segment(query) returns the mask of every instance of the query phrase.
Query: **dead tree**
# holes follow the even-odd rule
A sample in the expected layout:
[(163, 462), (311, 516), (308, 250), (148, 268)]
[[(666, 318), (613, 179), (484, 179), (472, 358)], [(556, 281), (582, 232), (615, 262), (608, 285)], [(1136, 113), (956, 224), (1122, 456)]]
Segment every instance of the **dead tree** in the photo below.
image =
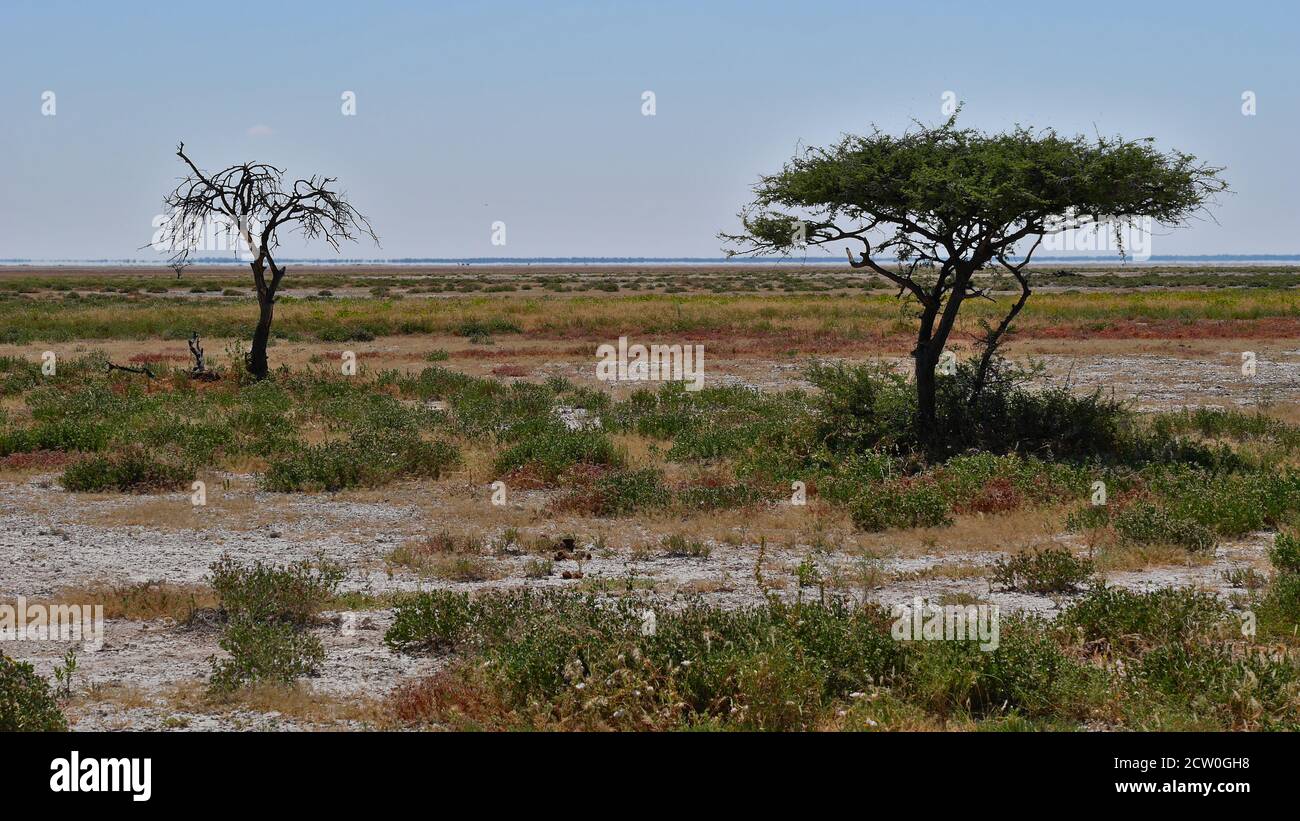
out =
[(204, 350), (199, 343), (199, 334), (194, 331), (188, 341), (188, 346), (195, 363), (190, 372), (190, 378), (208, 381), (216, 380), (218, 377), (216, 373), (207, 369)]
[(188, 346), (191, 354), (194, 358), (195, 364), (191, 372), (197, 374), (206, 372), (204, 351), (199, 344), (199, 335), (194, 331), (188, 341)]
[(117, 365), (111, 362), (107, 362), (107, 372), (120, 371), (135, 374), (144, 375), (151, 379), (156, 378), (152, 370), (146, 364), (139, 367), (134, 367)]
[(276, 297), (286, 271), (274, 258), (281, 229), (298, 232), (307, 240), (321, 238), (337, 252), (342, 241), (356, 241), (365, 235), (378, 245), (379, 240), (366, 217), (348, 203), (343, 192), (335, 190), (337, 178), (316, 176), (285, 184), (285, 170), (263, 163), (245, 163), (214, 172), (203, 172), (185, 153), (183, 141), (175, 152), (190, 170), (164, 201), (170, 215), (163, 231), (173, 253), (169, 263), (178, 274), (198, 247), (208, 225), (232, 238), (248, 251), (259, 305), (259, 316), (244, 367), (255, 379), (265, 378), (269, 372), (267, 354)]

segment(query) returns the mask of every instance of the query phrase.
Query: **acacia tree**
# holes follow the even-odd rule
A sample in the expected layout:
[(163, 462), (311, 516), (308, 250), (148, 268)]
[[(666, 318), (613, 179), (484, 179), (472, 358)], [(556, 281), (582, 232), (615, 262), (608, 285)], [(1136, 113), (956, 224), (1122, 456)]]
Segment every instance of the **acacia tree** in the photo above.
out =
[(259, 305), (259, 316), (244, 367), (256, 379), (265, 379), (269, 371), (267, 352), (277, 292), (288, 269), (275, 261), (280, 229), (299, 232), (306, 240), (321, 238), (337, 252), (342, 241), (356, 241), (365, 235), (378, 245), (379, 239), (367, 219), (348, 202), (344, 193), (335, 189), (337, 178), (314, 176), (285, 185), (285, 170), (264, 163), (244, 163), (210, 173), (203, 172), (186, 154), (183, 141), (175, 152), (190, 170), (164, 202), (169, 214), (163, 233), (174, 253), (168, 264), (180, 274), (200, 242), (206, 227), (216, 223), (220, 231), (236, 234), (252, 257), (250, 263)]
[[(966, 299), (984, 297), (1012, 277), (1020, 291), (998, 324), (983, 322), (982, 346), (968, 401), (973, 404), (983, 389), (997, 348), (1033, 291), (1029, 262), (1045, 235), (1100, 223), (1113, 228), (1123, 254), (1121, 229), (1147, 217), (1163, 225), (1181, 225), (1226, 186), (1216, 169), (1181, 151), (1157, 151), (1151, 139), (1060, 137), (1053, 131), (1018, 127), (1008, 133), (992, 134), (956, 127), (956, 114), (940, 127), (920, 127), (895, 138), (876, 129), (866, 136), (847, 135), (831, 147), (803, 149), (776, 174), (762, 177), (754, 188), (755, 200), (740, 212), (744, 233), (719, 235), (732, 245), (728, 255), (786, 253), (803, 246), (845, 242), (849, 265), (881, 276), (898, 287), (900, 297), (916, 302), (919, 320), (913, 357), (917, 397), (916, 436), (923, 445), (933, 446), (936, 433), (936, 367)], [(1029, 246), (1017, 257), (1017, 245)]]

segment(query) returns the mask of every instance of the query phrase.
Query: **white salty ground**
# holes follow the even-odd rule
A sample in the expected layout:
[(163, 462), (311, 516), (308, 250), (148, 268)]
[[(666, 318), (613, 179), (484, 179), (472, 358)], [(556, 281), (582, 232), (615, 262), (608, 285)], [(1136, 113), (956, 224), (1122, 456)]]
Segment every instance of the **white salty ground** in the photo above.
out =
[[(39, 597), (99, 580), (192, 583), (202, 580), (211, 562), (225, 552), (242, 561), (281, 562), (324, 554), (352, 568), (342, 588), (379, 594), (438, 586), (469, 590), (489, 587), (582, 585), (556, 576), (530, 580), (522, 575), (523, 557), (502, 557), (515, 568), (507, 579), (477, 583), (439, 582), (399, 573), (391, 576), (379, 566), (393, 540), (353, 539), (344, 534), (322, 535), (293, 524), (250, 532), (232, 531), (217, 523), (200, 535), (140, 527), (107, 527), (79, 522), (79, 507), (112, 504), (111, 500), (63, 496), (41, 513), (28, 512), (33, 504), (52, 493), (37, 482), (0, 487), (0, 598)], [(156, 705), (139, 706), (90, 699), (72, 712), (76, 729), (310, 729), (317, 726), (275, 714), (254, 711), (188, 712), (169, 708), (161, 694), (170, 687), (204, 680), (209, 672), (208, 657), (220, 654), (217, 629), (154, 622), (107, 621), (101, 650), (80, 653), (77, 683), (82, 690), (110, 684), (155, 696)], [(392, 615), (391, 609), (352, 614), (331, 614), (334, 623), (315, 629), (328, 652), (321, 676), (308, 682), (313, 691), (337, 697), (379, 697), (402, 682), (433, 672), (441, 659), (392, 653), (381, 642)], [(713, 544), (708, 559), (658, 557), (633, 561), (627, 554), (596, 554), (582, 566), (587, 580), (605, 577), (615, 590), (628, 575), (656, 581), (656, 592), (640, 592), (650, 602), (673, 607), (674, 588), (706, 582), (701, 598), (727, 607), (754, 604), (763, 598), (753, 574), (758, 546)], [(1136, 589), (1190, 585), (1228, 594), (1233, 590), (1223, 577), (1230, 568), (1254, 566), (1266, 554), (1267, 533), (1218, 546), (1213, 562), (1110, 574), (1110, 582)], [(993, 590), (984, 577), (890, 580), (864, 594), (887, 605), (910, 603), (915, 596), (935, 600), (961, 594), (998, 605), (1005, 611), (1030, 611), (1052, 616), (1067, 599)], [(5, 652), (33, 663), (41, 674), (49, 677), (67, 649), (66, 642), (9, 642)], [(874, 566), (884, 580), (956, 562), (938, 549), (935, 556), (875, 559)], [(399, 522), (415, 514), (397, 505), (374, 504), (359, 512), (350, 501), (351, 514), (380, 522)], [(817, 556), (822, 574), (853, 573), (861, 559), (828, 553)], [(811, 547), (767, 549), (768, 565), (794, 567)], [(988, 566), (1002, 553), (962, 553), (958, 562)], [(312, 509), (338, 505), (327, 497), (301, 496), (291, 504)], [(818, 590), (790, 584), (780, 594), (817, 596)], [(188, 501), (177, 493), (178, 505)]]

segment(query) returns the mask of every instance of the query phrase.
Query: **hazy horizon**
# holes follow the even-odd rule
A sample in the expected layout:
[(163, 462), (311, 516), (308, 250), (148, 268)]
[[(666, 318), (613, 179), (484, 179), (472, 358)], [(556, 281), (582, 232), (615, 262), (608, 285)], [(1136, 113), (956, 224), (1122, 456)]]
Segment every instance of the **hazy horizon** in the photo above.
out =
[[(392, 258), (340, 257), (276, 257), (282, 264), (343, 265), (400, 265), (423, 266), (464, 265), (513, 265), (524, 264), (557, 265), (717, 264), (815, 266), (838, 265), (839, 256), (813, 257), (779, 256), (757, 257), (750, 256), (722, 257), (611, 257), (607, 256), (487, 257), (412, 257)], [(1300, 264), (1300, 254), (1226, 254), (1153, 255), (1143, 260), (1123, 259), (1115, 255), (1033, 255), (1034, 263), (1060, 263), (1141, 266), (1168, 263), (1193, 264), (1275, 262)], [(109, 258), (0, 258), (0, 265), (56, 266), (63, 264), (93, 266), (133, 266), (156, 265), (166, 268), (166, 260), (141, 257)], [(248, 265), (247, 260), (222, 257), (192, 257), (189, 264), (209, 267), (225, 265), (241, 267)], [(1023, 258), (1011, 254), (1008, 258), (1013, 260)]]

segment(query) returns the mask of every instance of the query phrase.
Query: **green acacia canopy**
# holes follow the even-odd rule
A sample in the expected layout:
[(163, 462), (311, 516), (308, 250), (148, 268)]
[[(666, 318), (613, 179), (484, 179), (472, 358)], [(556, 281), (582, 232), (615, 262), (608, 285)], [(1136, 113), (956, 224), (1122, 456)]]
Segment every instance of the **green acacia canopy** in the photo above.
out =
[[(957, 128), (955, 115), (943, 125), (894, 136), (875, 130), (866, 136), (848, 135), (830, 147), (805, 149), (778, 173), (760, 178), (753, 203), (741, 213), (744, 234), (722, 236), (739, 247), (730, 253), (782, 253), (804, 245), (846, 240), (862, 240), (869, 255), (890, 251), (902, 261), (922, 257), (935, 264), (962, 259), (996, 260), (1020, 240), (1100, 219), (1122, 222), (1147, 217), (1164, 224), (1181, 224), (1226, 185), (1218, 178), (1219, 171), (1180, 151), (1160, 152), (1151, 139), (1063, 137), (1052, 130), (1038, 131), (1022, 126), (1002, 135)], [(881, 241), (869, 240), (874, 231)]]
[[(1009, 273), (1020, 286), (1020, 293), (997, 325), (984, 322), (983, 350), (968, 399), (973, 405), (983, 388), (996, 350), (1032, 292), (1031, 273), (1025, 269), (1045, 235), (1100, 222), (1113, 224), (1118, 242), (1122, 225), (1146, 218), (1169, 226), (1183, 223), (1225, 187), (1217, 169), (1179, 151), (1161, 152), (1150, 139), (1061, 137), (1054, 131), (1019, 127), (1002, 135), (957, 128), (955, 115), (942, 125), (894, 136), (875, 130), (867, 136), (848, 135), (828, 148), (806, 148), (774, 175), (761, 177), (754, 189), (755, 200), (740, 213), (744, 233), (720, 235), (735, 246), (728, 253), (779, 254), (808, 245), (847, 242), (850, 265), (882, 275), (919, 304), (916, 346), (913, 351), (918, 399), (917, 429), (922, 441), (931, 441), (935, 428), (935, 367), (967, 297), (988, 297), (989, 283), (977, 280), (974, 274), (990, 267)], [(1021, 240), (1029, 243), (1028, 251), (1011, 261)], [(859, 260), (852, 253), (856, 242), (862, 246)]]

